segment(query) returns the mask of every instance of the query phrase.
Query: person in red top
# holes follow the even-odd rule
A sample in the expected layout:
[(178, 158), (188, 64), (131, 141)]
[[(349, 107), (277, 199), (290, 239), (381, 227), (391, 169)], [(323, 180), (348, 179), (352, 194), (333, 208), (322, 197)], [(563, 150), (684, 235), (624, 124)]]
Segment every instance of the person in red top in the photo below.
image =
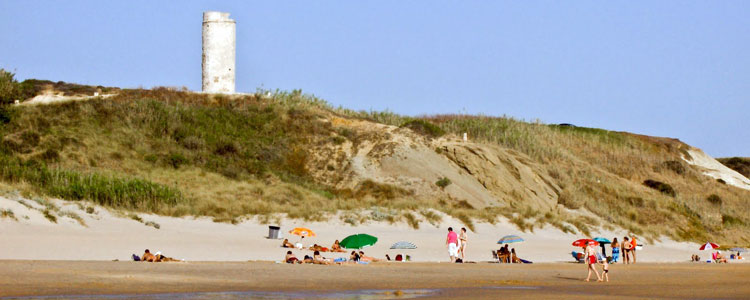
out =
[(456, 261), (456, 259), (458, 256), (458, 235), (453, 231), (452, 227), (448, 227), (448, 234), (446, 240), (446, 245), (448, 248), (450, 259), (452, 263)]
[(637, 247), (636, 239), (634, 235), (632, 235), (631, 238), (631, 244), (632, 262), (633, 264), (636, 263), (636, 245)]

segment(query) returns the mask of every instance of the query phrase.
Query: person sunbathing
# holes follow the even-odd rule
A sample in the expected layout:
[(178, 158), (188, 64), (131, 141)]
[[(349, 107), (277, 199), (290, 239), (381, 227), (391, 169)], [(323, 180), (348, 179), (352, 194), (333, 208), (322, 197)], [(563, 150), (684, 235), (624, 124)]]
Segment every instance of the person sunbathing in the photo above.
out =
[(312, 264), (314, 262), (313, 257), (308, 256), (310, 255), (305, 255), (305, 257), (304, 257), (302, 262), (306, 264)]
[(141, 260), (141, 261), (152, 262), (156, 262), (156, 256), (150, 253), (149, 249), (146, 249), (144, 254), (142, 255)]
[(511, 251), (511, 262), (514, 263), (522, 263), (522, 260), (518, 257), (517, 257), (515, 249), (516, 248), (512, 248)]
[(284, 239), (284, 241), (282, 243), (282, 247), (285, 248), (295, 248), (293, 244), (289, 242), (289, 240), (288, 239)]
[(164, 262), (179, 261), (179, 260), (169, 257), (167, 257), (161, 254), (160, 250), (159, 252), (157, 252), (155, 256), (156, 258), (156, 262)]
[(331, 259), (327, 259), (321, 256), (319, 251), (315, 251), (313, 257), (313, 264), (319, 264), (328, 265), (332, 263), (333, 262)]
[(360, 261), (367, 262), (379, 262), (380, 260), (373, 257), (366, 256), (363, 251), (359, 251)]
[(294, 264), (297, 263), (301, 264), (302, 262), (293, 255), (292, 251), (287, 251), (287, 253), (285, 257), (285, 262), (290, 264)]
[(716, 256), (716, 262), (719, 263), (728, 263), (728, 261), (726, 257), (719, 251), (717, 251)]
[(323, 251), (323, 247), (322, 247), (319, 245), (315, 244), (309, 248), (309, 250), (314, 251)]
[(339, 240), (335, 240), (334, 244), (331, 247), (331, 252), (345, 252), (347, 251), (341, 248)]
[(350, 255), (350, 257), (349, 261), (352, 262), (358, 262), (360, 260), (360, 256), (356, 251), (352, 251)]

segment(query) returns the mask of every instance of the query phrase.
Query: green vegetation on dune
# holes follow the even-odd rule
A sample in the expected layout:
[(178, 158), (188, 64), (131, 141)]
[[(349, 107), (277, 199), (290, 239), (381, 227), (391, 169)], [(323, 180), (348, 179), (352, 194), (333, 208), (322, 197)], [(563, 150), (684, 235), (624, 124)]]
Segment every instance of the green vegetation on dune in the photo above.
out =
[[(272, 218), (279, 212), (294, 218), (324, 219), (339, 211), (343, 221), (354, 225), (369, 220), (405, 222), (417, 228), (421, 218), (436, 225), (441, 220), (432, 210), (447, 212), (471, 227), (478, 221), (494, 222), (502, 215), (523, 230), (533, 230), (546, 223), (568, 232), (589, 232), (598, 225), (607, 228), (620, 227), (648, 238), (665, 235), (682, 240), (711, 240), (750, 245), (748, 191), (716, 182), (681, 161), (686, 146), (679, 141), (590, 128), (530, 123), (507, 117), (452, 115), (409, 117), (387, 112), (361, 112), (332, 108), (324, 101), (297, 91), (228, 96), (193, 93), (166, 88), (118, 90), (116, 97), (28, 106), (0, 105), (0, 179), (27, 191), (71, 200), (86, 199), (111, 207), (170, 215), (205, 215), (219, 221), (234, 222), (246, 215)], [(432, 140), (457, 138), (466, 132), (472, 141), (503, 146), (525, 163), (538, 165), (558, 188), (558, 208), (540, 212), (518, 200), (507, 208), (477, 208), (457, 199), (430, 199), (417, 195), (406, 187), (365, 180), (353, 187), (338, 189), (319, 182), (309, 168), (329, 168), (312, 164), (310, 150), (321, 145), (354, 145), (367, 137), (344, 125), (332, 125), (332, 116), (370, 121), (409, 129)], [(450, 189), (459, 182), (442, 177), (433, 184), (440, 189)], [(43, 81), (28, 81), (26, 90), (38, 90)], [(18, 83), (10, 78), (13, 93), (18, 96)]]

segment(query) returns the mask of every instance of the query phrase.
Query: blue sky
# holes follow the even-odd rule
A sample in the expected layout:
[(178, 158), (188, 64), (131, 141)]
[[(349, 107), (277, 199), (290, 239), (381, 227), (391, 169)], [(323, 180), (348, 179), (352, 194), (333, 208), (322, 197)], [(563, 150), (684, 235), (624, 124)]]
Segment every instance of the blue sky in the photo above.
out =
[(505, 115), (532, 121), (538, 119), (546, 123), (571, 123), (582, 126), (678, 138), (717, 157), (750, 155), (750, 1), (303, 1), (0, 1), (0, 67), (16, 72), (19, 79), (33, 78), (122, 87), (184, 86), (199, 91), (201, 79), (201, 23), (203, 10), (227, 11), (237, 22), (237, 91), (254, 92), (258, 87), (287, 90), (299, 89), (325, 99), (333, 104), (359, 110), (389, 110), (408, 115), (451, 113)]

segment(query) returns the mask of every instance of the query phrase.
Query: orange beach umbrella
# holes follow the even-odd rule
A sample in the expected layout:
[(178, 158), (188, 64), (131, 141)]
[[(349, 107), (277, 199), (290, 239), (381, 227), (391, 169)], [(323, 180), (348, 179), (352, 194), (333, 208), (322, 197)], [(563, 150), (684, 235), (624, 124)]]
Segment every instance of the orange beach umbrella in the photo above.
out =
[(296, 235), (304, 237), (315, 237), (316, 235), (311, 229), (302, 227), (298, 227), (289, 231), (290, 234)]

